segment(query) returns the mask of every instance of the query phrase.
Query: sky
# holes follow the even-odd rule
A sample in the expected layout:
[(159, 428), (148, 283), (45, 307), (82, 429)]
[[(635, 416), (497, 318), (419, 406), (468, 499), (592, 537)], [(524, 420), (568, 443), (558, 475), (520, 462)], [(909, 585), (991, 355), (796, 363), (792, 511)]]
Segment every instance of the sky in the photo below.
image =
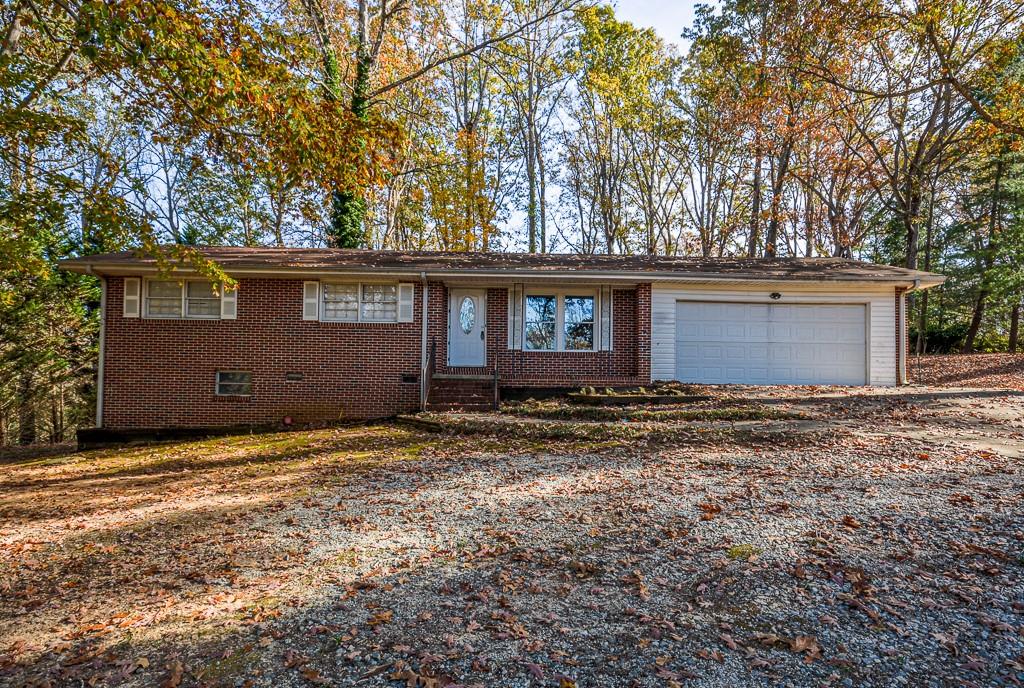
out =
[[(697, 3), (692, 0), (616, 0), (615, 5), (617, 17), (628, 21), (638, 26), (653, 28), (664, 41), (680, 46), (683, 42), (680, 36), (683, 29), (692, 26), (694, 14), (694, 7)], [(702, 4), (710, 4), (711, 0), (702, 0)]]

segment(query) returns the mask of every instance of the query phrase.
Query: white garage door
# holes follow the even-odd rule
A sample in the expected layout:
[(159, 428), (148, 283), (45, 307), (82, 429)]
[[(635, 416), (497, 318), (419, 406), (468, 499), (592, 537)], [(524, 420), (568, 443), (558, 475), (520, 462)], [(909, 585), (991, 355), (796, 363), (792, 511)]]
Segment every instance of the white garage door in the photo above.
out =
[(748, 384), (831, 384), (860, 385), (866, 383), (866, 330), (864, 305), (793, 305), (678, 301), (676, 307), (676, 379), (680, 381), (711, 384), (737, 383)]

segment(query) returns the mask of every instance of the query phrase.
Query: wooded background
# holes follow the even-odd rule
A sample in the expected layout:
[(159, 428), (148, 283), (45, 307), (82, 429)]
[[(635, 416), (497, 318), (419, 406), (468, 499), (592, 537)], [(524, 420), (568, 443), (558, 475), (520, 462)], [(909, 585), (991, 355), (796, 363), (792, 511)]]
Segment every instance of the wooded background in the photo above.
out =
[(616, 17), (613, 8), (577, 0), (120, 0), (8, 0), (0, 18), (0, 444), (67, 441), (76, 427), (92, 423), (99, 300), (98, 280), (55, 270), (59, 258), (131, 247), (193, 264), (217, 280), (224, 276), (187, 247), (206, 244), (754, 256), (844, 256), (947, 273), (948, 285), (914, 300), (912, 337), (918, 352), (1015, 350), (1024, 279), (1024, 78), (1023, 0), (739, 1), (698, 8), (694, 26), (678, 28), (682, 50)]

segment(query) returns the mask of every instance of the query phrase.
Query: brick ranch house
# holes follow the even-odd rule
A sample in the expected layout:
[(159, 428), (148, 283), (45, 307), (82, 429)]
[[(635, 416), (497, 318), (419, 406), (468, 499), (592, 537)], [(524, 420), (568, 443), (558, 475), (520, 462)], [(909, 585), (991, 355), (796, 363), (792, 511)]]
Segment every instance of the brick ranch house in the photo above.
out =
[(237, 281), (238, 289), (222, 294), (186, 267), (160, 275), (155, 260), (129, 251), (64, 260), (62, 267), (102, 279), (102, 316), (96, 424), (103, 429), (194, 428), (367, 419), (449, 405), (488, 406), (501, 394), (527, 389), (588, 385), (625, 386), (672, 380), (693, 383), (895, 385), (905, 382), (907, 292), (941, 284), (940, 275), (841, 259), (714, 259), (636, 256), (414, 252), (214, 247), (201, 250)]

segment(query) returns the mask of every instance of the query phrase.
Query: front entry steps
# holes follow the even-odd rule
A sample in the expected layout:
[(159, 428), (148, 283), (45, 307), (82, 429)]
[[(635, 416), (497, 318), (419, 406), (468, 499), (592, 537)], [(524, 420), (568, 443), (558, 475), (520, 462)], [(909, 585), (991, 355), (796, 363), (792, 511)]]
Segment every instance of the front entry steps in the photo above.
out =
[(497, 405), (496, 400), (495, 379), (492, 374), (470, 375), (446, 374), (436, 374), (431, 377), (426, 406), (427, 411), (450, 411), (454, 410), (477, 411), (494, 410)]

